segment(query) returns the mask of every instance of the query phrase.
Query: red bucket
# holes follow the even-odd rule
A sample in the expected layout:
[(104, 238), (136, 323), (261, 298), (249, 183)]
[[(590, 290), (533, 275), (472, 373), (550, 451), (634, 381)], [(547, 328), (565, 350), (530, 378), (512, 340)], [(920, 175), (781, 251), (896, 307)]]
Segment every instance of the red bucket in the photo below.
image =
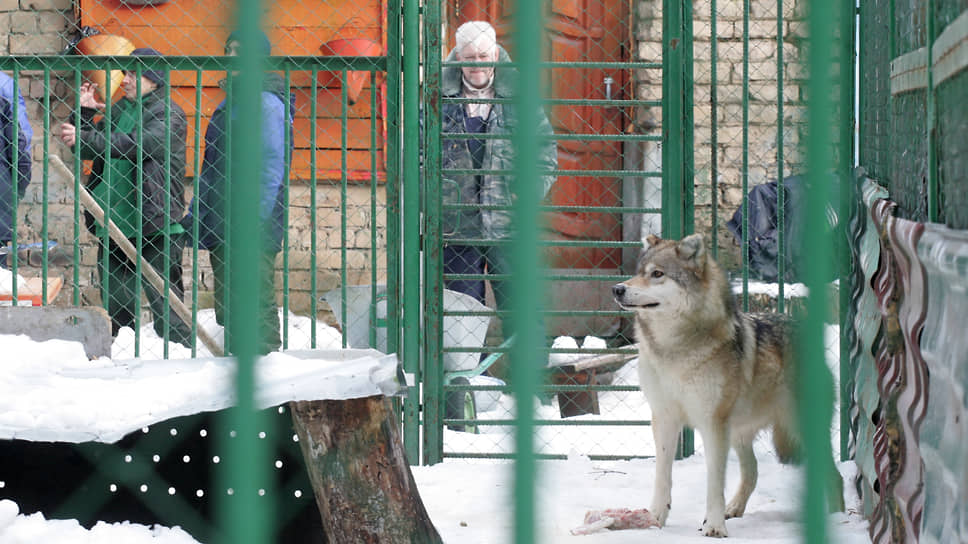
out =
[[(319, 48), (323, 56), (383, 56), (383, 48), (379, 43), (367, 38), (334, 39), (325, 43)], [(346, 76), (348, 104), (354, 104), (358, 99), (364, 84), (371, 73), (367, 71), (348, 71)], [(319, 85), (323, 87), (340, 87), (342, 71), (321, 71), (318, 75)]]

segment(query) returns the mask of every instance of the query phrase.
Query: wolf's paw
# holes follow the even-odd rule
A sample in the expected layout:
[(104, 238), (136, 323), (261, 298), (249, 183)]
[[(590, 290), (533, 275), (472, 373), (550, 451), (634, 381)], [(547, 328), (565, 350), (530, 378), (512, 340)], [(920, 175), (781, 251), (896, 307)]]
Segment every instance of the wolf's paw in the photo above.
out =
[(743, 516), (745, 512), (745, 504), (742, 504), (732, 501), (726, 506), (725, 513), (725, 518), (728, 519), (735, 518), (739, 518)]
[(670, 509), (670, 505), (667, 504), (660, 506), (653, 504), (651, 508), (649, 509), (655, 519), (658, 523), (660, 527), (664, 527), (669, 514)]
[(728, 536), (724, 521), (717, 524), (710, 523), (705, 519), (701, 529), (703, 536), (717, 538), (725, 538)]

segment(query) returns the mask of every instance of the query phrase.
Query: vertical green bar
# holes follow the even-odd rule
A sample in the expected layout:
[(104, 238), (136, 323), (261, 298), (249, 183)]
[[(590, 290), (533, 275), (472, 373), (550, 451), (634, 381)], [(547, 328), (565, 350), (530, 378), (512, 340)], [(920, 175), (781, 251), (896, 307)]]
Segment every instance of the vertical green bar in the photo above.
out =
[[(832, 413), (832, 380), (825, 361), (823, 326), (826, 313), (825, 280), (830, 261), (826, 256), (831, 254), (830, 235), (822, 228), (805, 229), (805, 254), (817, 257), (810, 259), (805, 271), (805, 282), (809, 290), (806, 318), (802, 321), (799, 366), (800, 384), (798, 412), (806, 451), (806, 488), (803, 523), (805, 542), (820, 544), (826, 542), (826, 507), (824, 483), (829, 480), (828, 470), (831, 453), (829, 432)], [(807, 159), (808, 163), (808, 189), (806, 193), (806, 217), (824, 219), (829, 192), (832, 148), (832, 91), (830, 78), (833, 32), (838, 12), (832, 0), (819, 0), (811, 4), (808, 17), (809, 54)]]
[[(692, 16), (691, 5), (681, 0), (663, 0), (662, 131), (662, 234), (664, 238), (679, 239), (693, 229), (692, 206), (692, 151), (686, 152), (686, 146), (691, 148), (692, 128), (686, 128), (686, 122), (692, 120), (692, 61), (685, 58), (692, 52), (691, 19), (688, 25), (684, 19)], [(690, 456), (694, 451), (693, 431), (686, 429), (680, 437), (678, 456)], [(687, 39), (686, 27), (690, 29)]]
[[(223, 440), (222, 445), (229, 453), (220, 474), (221, 519), (221, 534), (226, 544), (270, 542), (273, 501), (260, 500), (260, 492), (265, 493), (269, 483), (266, 473), (268, 458), (264, 441), (258, 439), (257, 433), (267, 427), (268, 421), (264, 413), (257, 410), (254, 401), (256, 354), (261, 338), (257, 317), (262, 267), (252, 267), (252, 257), (262, 255), (262, 225), (252, 217), (260, 217), (260, 177), (262, 158), (262, 114), (231, 116), (233, 110), (241, 112), (262, 112), (261, 95), (264, 59), (260, 52), (259, 17), (262, 9), (258, 0), (238, 0), (238, 26), (242, 48), (241, 55), (231, 60), (232, 69), (239, 69), (239, 85), (235, 104), (229, 104), (229, 132), (235, 132), (237, 147), (231, 149), (229, 163), (235, 163), (231, 179), (233, 187), (230, 197), (230, 223), (232, 231), (228, 268), (230, 279), (230, 299), (229, 327), (232, 338), (232, 349), (237, 361), (237, 405), (228, 411), (229, 427), (220, 429)], [(221, 495), (229, 487), (234, 491), (231, 495)], [(236, 431), (236, 437), (231, 440), (229, 430)]]
[[(403, 125), (404, 129), (403, 144), (403, 208), (402, 239), (403, 243), (402, 292), (402, 347), (400, 351), (405, 371), (415, 376), (418, 384), (420, 380), (420, 308), (422, 304), (420, 294), (420, 238), (419, 145), (419, 53), (420, 15), (417, 1), (404, 2), (404, 15), (403, 50), (407, 52), (403, 60), (404, 80), (403, 91)], [(419, 399), (417, 388), (412, 388), (408, 393), (405, 411), (417, 409)], [(433, 14), (435, 10), (439, 13), (439, 6), (434, 1), (426, 4), (428, 23), (439, 20), (439, 15), (435, 18)], [(415, 443), (407, 452), (412, 462), (418, 458)], [(429, 425), (425, 425), (425, 432), (434, 432)], [(426, 75), (431, 78), (433, 71), (428, 69)]]
[(441, 21), (441, 10), (434, 2), (427, 5), (424, 47), (425, 73), (423, 84), (423, 141), (421, 142), (425, 157), (423, 180), (424, 239), (423, 255), (425, 284), (423, 363), (421, 381), (424, 385), (424, 461), (429, 464), (440, 462), (443, 456), (443, 432), (442, 420), (444, 415), (443, 368), (442, 295), (444, 288), (442, 270), (441, 195), (441, 96), (440, 81), (442, 52)]
[(542, 47), (543, 25), (541, 14), (542, 1), (517, 1), (513, 20), (515, 52), (518, 71), (515, 93), (515, 100), (520, 121), (511, 138), (516, 152), (515, 173), (518, 190), (513, 215), (517, 236), (513, 243), (509, 261), (511, 272), (510, 288), (512, 304), (511, 324), (515, 339), (511, 349), (511, 371), (516, 407), (514, 483), (513, 492), (515, 502), (514, 543), (529, 544), (537, 541), (535, 521), (536, 497), (535, 489), (536, 463), (534, 452), (534, 424), (533, 401), (538, 382), (539, 368), (543, 363), (542, 357), (544, 333), (539, 327), (541, 282), (540, 274), (541, 262), (538, 246), (538, 207), (541, 197), (542, 184), (538, 176), (538, 151), (537, 132), (541, 82), (539, 64)]
[[(387, 128), (385, 149), (387, 154), (385, 161), (386, 165), (386, 246), (388, 277), (387, 288), (388, 304), (399, 308), (400, 292), (400, 260), (401, 256), (400, 239), (400, 162), (402, 154), (400, 113), (401, 73), (401, 47), (400, 38), (401, 10), (400, 0), (388, 0), (387, 57), (387, 66), (386, 89), (384, 98), (386, 102), (385, 122)], [(397, 353), (400, 344), (399, 312), (388, 312), (388, 352)], [(405, 415), (405, 444), (410, 444), (412, 440), (417, 438), (416, 428), (409, 429)]]
[[(49, 156), (49, 146), (50, 138), (45, 137), (43, 145), (44, 155), (42, 181), (42, 193), (43, 197), (42, 208), (42, 216), (41, 239), (43, 244), (42, 249), (42, 304), (47, 306), (48, 294), (47, 286), (49, 257), (48, 253), (49, 193), (49, 161), (45, 159)], [(44, 112), (50, 112), (50, 66), (44, 66)], [(43, 115), (44, 135), (50, 135), (50, 115)]]
[[(317, 284), (318, 252), (318, 242), (317, 231), (318, 227), (317, 200), (317, 153), (318, 111), (318, 71), (314, 68), (312, 75), (310, 113), (311, 128), (310, 133), (310, 149), (315, 151), (310, 154), (310, 167), (311, 171), (310, 182), (310, 225), (311, 229), (310, 236), (310, 316), (311, 322), (310, 345), (314, 350), (317, 346), (316, 328), (318, 288)], [(341, 259), (341, 286), (345, 286), (345, 259)], [(346, 320), (346, 294), (344, 290), (342, 298), (343, 303), (342, 314)], [(345, 221), (346, 208), (344, 204), (341, 209), (341, 216)], [(346, 347), (346, 339), (344, 334), (343, 347)], [(345, 326), (340, 330), (346, 330)]]
[[(135, 264), (136, 277), (140, 280), (142, 276), (142, 267), (140, 258), (143, 254), (143, 217), (144, 189), (143, 168), (139, 167), (136, 170), (136, 196), (137, 208), (136, 235), (136, 252), (137, 258)], [(135, 295), (134, 293), (136, 311), (134, 316), (135, 328), (135, 356), (140, 357), (140, 346), (142, 285), (141, 281), (135, 281)], [(143, 107), (136, 107), (137, 132), (136, 137), (138, 142), (136, 154), (136, 161), (138, 165), (142, 165), (144, 161), (143, 136)], [(136, 69), (136, 90), (139, 101), (142, 94), (141, 80), (143, 72), (140, 64)], [(163, 358), (167, 357), (167, 344), (163, 349), (164, 353)], [(166, 321), (163, 317), (163, 326)]]
[(198, 306), (198, 283), (200, 279), (199, 260), (199, 248), (198, 244), (199, 236), (199, 204), (201, 149), (201, 123), (202, 107), (201, 103), (203, 86), (202, 69), (196, 70), (195, 95), (194, 131), (193, 152), (193, 194), (191, 214), (192, 218), (191, 232), (192, 248), (192, 342), (192, 358), (197, 357)]
[[(343, 286), (347, 277), (347, 252), (346, 248), (347, 242), (347, 202), (346, 157), (347, 125), (346, 111), (347, 95), (346, 88), (347, 72), (344, 68), (340, 73), (341, 82), (340, 89), (340, 104), (341, 112), (340, 135), (340, 155), (341, 165), (340, 188), (341, 200), (344, 204), (340, 218), (340, 250), (341, 278), (344, 278)], [(370, 346), (375, 346), (375, 331), (373, 315), (377, 300), (372, 296), (368, 310), (368, 323), (372, 326), (368, 326), (368, 341)], [(345, 309), (346, 299), (345, 292), (341, 299)], [(342, 315), (346, 316), (348, 312), (344, 311)], [(375, 290), (375, 285), (370, 287)]]
[[(103, 307), (108, 310), (108, 295), (110, 291), (109, 243), (108, 226), (112, 220), (111, 215), (112, 206), (111, 199), (111, 191), (106, 191), (106, 200), (104, 206), (104, 231), (101, 242), (104, 249), (101, 261), (104, 274), (100, 277), (102, 292), (101, 290)], [(105, 101), (104, 117), (105, 139), (109, 143), (112, 139), (112, 100), (108, 97)], [(109, 188), (113, 182), (113, 168), (105, 168), (102, 182)], [(105, 89), (112, 89), (111, 70), (107, 69), (105, 73)], [(104, 160), (106, 165), (110, 164), (110, 146), (106, 146), (104, 153)], [(138, 331), (135, 330), (135, 341), (138, 341)], [(136, 356), (138, 355), (136, 348)]]
[[(72, 304), (76, 306), (81, 304), (80, 281), (80, 251), (81, 223), (80, 198), (76, 196), (73, 200), (73, 220), (74, 224), (73, 233), (73, 281)], [(81, 180), (80, 138), (75, 141), (72, 166), (74, 182), (74, 195), (80, 195)], [(74, 90), (75, 97), (73, 109), (73, 118), (78, 124), (81, 117), (80, 94), (79, 89), (81, 85), (81, 71), (74, 69)]]
[[(288, 227), (283, 229), (282, 274), (282, 303), (283, 307), (282, 328), (282, 350), (289, 349), (289, 299), (290, 295), (289, 286), (289, 237), (290, 191), (291, 187), (290, 180), (291, 158), (294, 134), (288, 128), (284, 133), (284, 170), (283, 185), (284, 197), (283, 220), (282, 224)], [(291, 94), (291, 71), (286, 68), (284, 76), (286, 95), (284, 107), (284, 118), (287, 125), (294, 114), (291, 110), (292, 99)]]
[[(19, 170), (18, 166), (19, 156), (19, 98), (20, 94), (19, 79), (19, 68), (15, 67), (12, 76), (12, 121), (14, 130), (12, 139), (11, 174), (12, 200), (10, 204), (12, 210), (11, 219), (11, 269), (13, 278), (18, 277), (18, 245), (17, 222), (19, 193), (18, 189), (19, 183)], [(15, 306), (19, 305), (18, 296), (18, 281), (11, 281), (12, 302)]]
[[(401, 91), (402, 58), (401, 39), (402, 7), (400, 0), (388, 0), (387, 56), (386, 101), (385, 123), (387, 128), (386, 157), (386, 229), (387, 286), (388, 308), (401, 308), (402, 247), (401, 226), (402, 217), (401, 210), (401, 160), (403, 151), (401, 143)], [(403, 437), (405, 450), (411, 463), (418, 463), (420, 447), (419, 398), (416, 391), (408, 391), (407, 399), (403, 404)], [(401, 315), (399, 311), (387, 311), (388, 339), (388, 352), (399, 353), (403, 343), (402, 338)]]
[[(846, 331), (853, 325), (847, 321), (853, 283), (853, 256), (850, 248), (847, 231), (849, 218), (853, 217), (854, 195), (853, 184), (854, 150), (856, 145), (854, 128), (856, 121), (854, 105), (855, 93), (856, 18), (854, 2), (841, 2), (840, 22), (841, 48), (839, 115), (841, 150), (839, 154), (839, 219), (835, 234), (839, 250), (839, 322), (841, 331)], [(853, 381), (850, 360), (851, 345), (848, 334), (841, 333), (839, 345), (840, 359), (840, 460), (845, 461), (849, 458), (850, 416), (852, 393), (850, 385)]]
[(662, 133), (663, 137), (662, 154), (662, 236), (668, 238), (681, 238), (683, 234), (682, 223), (683, 188), (683, 125), (682, 120), (683, 96), (682, 9), (682, 0), (663, 0), (663, 19), (662, 118)]
[[(167, 359), (169, 355), (169, 343), (172, 325), (170, 311), (171, 276), (169, 272), (173, 258), (180, 259), (180, 255), (176, 256), (171, 255), (171, 228), (167, 223), (171, 215), (171, 187), (173, 174), (171, 160), (172, 148), (170, 135), (166, 140), (166, 149), (164, 167), (165, 172), (164, 205), (164, 215), (166, 224), (162, 234), (162, 238), (164, 246), (163, 269), (160, 273), (164, 279), (164, 285), (162, 318), (164, 334), (163, 358)], [(164, 90), (165, 94), (165, 120), (166, 134), (171, 135), (172, 111), (170, 72), (166, 71)], [(177, 142), (176, 145), (184, 145), (184, 142)], [(184, 172), (178, 174), (183, 177)]]
[(710, 0), (710, 56), (711, 60), (710, 109), (710, 122), (711, 126), (710, 139), (710, 176), (711, 188), (710, 197), (711, 203), (712, 243), (712, 253), (714, 258), (718, 258), (719, 205), (718, 166), (718, 56), (717, 0)]
[(694, 189), (695, 185), (694, 124), (695, 111), (693, 98), (694, 94), (694, 61), (693, 46), (694, 42), (693, 23), (693, 2), (682, 2), (683, 13), (682, 18), (683, 31), (682, 42), (683, 75), (682, 148), (683, 163), (682, 200), (682, 236), (694, 233)]
[(742, 64), (742, 149), (741, 184), (742, 206), (742, 241), (741, 245), (742, 261), (742, 305), (743, 311), (749, 311), (748, 285), (749, 279), (749, 183), (749, 94), (749, 46), (750, 0), (743, 0)]
[(926, 23), (927, 75), (926, 99), (927, 121), (927, 136), (928, 162), (927, 169), (928, 185), (927, 204), (928, 222), (938, 222), (940, 209), (939, 201), (940, 191), (938, 176), (938, 169), (937, 148), (938, 144), (936, 132), (937, 128), (936, 103), (934, 88), (933, 65), (931, 53), (936, 36), (934, 8), (934, 0), (926, 0)]
[(783, 0), (777, 0), (777, 12), (776, 16), (777, 26), (777, 135), (777, 219), (778, 227), (777, 250), (778, 291), (777, 302), (777, 311), (783, 314), (785, 305), (784, 288), (785, 245), (786, 241), (785, 220), (785, 193), (783, 181), (784, 177), (784, 137), (783, 133), (784, 117), (784, 63)]
[[(378, 211), (377, 206), (378, 194), (377, 159), (378, 139), (377, 134), (378, 112), (377, 73), (374, 71), (369, 73), (370, 93), (370, 154), (369, 168), (370, 172), (370, 256), (371, 284), (375, 289), (379, 275), (377, 267), (379, 262), (377, 249), (378, 245)], [(390, 333), (386, 330), (386, 337), (389, 341)], [(385, 318), (382, 326), (386, 326)], [(387, 353), (393, 353), (388, 348)], [(376, 300), (375, 295), (372, 300)], [(387, 311), (388, 315), (392, 312)], [(374, 312), (376, 305), (374, 303)]]

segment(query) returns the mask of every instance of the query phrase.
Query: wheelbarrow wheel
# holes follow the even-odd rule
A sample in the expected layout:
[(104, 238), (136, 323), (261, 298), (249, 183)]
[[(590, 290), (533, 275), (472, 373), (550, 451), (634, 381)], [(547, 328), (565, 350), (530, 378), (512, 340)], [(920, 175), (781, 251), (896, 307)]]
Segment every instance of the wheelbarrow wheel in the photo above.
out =
[[(445, 419), (455, 419), (472, 420), (476, 419), (476, 403), (474, 392), (469, 390), (462, 390), (460, 391), (451, 391), (447, 392), (445, 407)], [(477, 429), (476, 425), (464, 424), (452, 424), (447, 425), (448, 429), (460, 432), (466, 432), (477, 434)], [(452, 380), (452, 385), (469, 385), (470, 381), (464, 377), (457, 377)]]

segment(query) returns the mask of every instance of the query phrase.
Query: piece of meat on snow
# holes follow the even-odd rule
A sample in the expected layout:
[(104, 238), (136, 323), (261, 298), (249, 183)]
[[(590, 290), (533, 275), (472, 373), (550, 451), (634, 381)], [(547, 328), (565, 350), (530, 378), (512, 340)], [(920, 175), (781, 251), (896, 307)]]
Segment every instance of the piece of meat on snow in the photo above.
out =
[(583, 525), (570, 530), (573, 535), (581, 535), (588, 534), (605, 529), (613, 530), (644, 529), (661, 526), (654, 516), (646, 509), (613, 508), (615, 509), (596, 510), (588, 511), (585, 516)]

